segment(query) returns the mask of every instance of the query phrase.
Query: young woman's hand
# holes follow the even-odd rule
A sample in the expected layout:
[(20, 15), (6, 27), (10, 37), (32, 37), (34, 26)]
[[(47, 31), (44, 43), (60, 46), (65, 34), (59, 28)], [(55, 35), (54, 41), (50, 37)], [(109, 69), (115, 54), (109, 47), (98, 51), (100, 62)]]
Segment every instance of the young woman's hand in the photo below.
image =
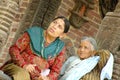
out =
[(27, 64), (29, 65), (24, 65), (23, 68), (29, 72), (31, 72), (29, 73), (35, 72), (35, 66), (37, 65), (33, 64)]

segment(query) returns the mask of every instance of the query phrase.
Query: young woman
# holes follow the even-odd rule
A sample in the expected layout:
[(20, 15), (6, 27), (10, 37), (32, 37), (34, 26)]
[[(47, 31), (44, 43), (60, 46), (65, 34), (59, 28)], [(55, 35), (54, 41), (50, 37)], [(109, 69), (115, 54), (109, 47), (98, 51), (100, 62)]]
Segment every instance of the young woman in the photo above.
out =
[(65, 54), (64, 42), (63, 42), (59, 39), (64, 36), (68, 31), (70, 26), (69, 22), (65, 17), (61, 16), (59, 16), (52, 21), (47, 29), (48, 30), (44, 30), (40, 27), (35, 27), (35, 26), (29, 29), (12, 45), (9, 50), (9, 53), (11, 57), (12, 63), (6, 65), (2, 67), (2, 70), (8, 75), (14, 79), (12, 80), (57, 80), (57, 78), (59, 74), (61, 68), (64, 61), (64, 52)]

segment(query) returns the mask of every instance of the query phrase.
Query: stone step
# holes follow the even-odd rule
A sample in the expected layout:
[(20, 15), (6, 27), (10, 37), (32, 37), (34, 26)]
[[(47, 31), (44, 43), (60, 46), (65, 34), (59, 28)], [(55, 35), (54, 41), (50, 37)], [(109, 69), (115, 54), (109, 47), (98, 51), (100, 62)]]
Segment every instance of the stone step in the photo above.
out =
[(1, 24), (0, 25), (0, 29), (6, 32), (9, 32), (9, 28)]
[(8, 33), (0, 29), (0, 35), (7, 36), (8, 34)]
[(3, 17), (0, 16), (0, 19), (5, 21), (9, 23), (13, 23), (12, 22), (9, 18)]
[(18, 13), (18, 10), (13, 9), (6, 7), (0, 5), (0, 10), (3, 10), (8, 11), (14, 13)]
[(9, 28), (9, 26), (12, 24), (10, 23), (9, 23), (6, 21), (2, 19), (0, 19), (0, 24), (4, 25)]
[(9, 18), (14, 19), (14, 15), (9, 14), (11, 13), (5, 12), (1, 12), (0, 10), (0, 15), (4, 15), (8, 17)]
[(9, 20), (7, 21), (12, 21), (14, 20), (4, 15), (0, 15), (0, 18), (3, 18)]
[(0, 10), (0, 15), (3, 14), (4, 15), (8, 15), (13, 18), (15, 17), (15, 15), (10, 13), (9, 12)]

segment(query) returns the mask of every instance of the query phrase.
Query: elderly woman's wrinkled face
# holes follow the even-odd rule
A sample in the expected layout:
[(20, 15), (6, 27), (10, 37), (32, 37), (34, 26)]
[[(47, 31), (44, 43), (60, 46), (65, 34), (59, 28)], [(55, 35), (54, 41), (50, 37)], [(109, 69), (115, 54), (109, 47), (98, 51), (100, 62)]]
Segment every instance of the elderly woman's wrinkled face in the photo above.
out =
[(93, 52), (92, 48), (93, 50), (91, 43), (89, 41), (85, 40), (83, 42), (82, 40), (78, 49), (77, 54), (79, 55), (80, 59), (85, 59), (91, 56), (93, 53), (91, 52)]
[(65, 23), (64, 23), (63, 19), (57, 19), (52, 22), (50, 24), (47, 30), (47, 33), (53, 37), (58, 37), (62, 35), (64, 31), (65, 26), (64, 28)]

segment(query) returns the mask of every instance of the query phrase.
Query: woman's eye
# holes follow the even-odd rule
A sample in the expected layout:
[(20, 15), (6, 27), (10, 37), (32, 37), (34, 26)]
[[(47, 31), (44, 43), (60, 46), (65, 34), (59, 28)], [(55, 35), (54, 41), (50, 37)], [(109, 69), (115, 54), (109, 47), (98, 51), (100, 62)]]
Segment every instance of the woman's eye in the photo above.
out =
[(57, 21), (52, 22), (55, 23), (57, 23)]
[(87, 49), (89, 48), (85, 46), (85, 49)]
[(61, 25), (57, 26), (61, 29), (62, 29), (62, 26)]
[(77, 47), (80, 48), (81, 48), (81, 46)]

